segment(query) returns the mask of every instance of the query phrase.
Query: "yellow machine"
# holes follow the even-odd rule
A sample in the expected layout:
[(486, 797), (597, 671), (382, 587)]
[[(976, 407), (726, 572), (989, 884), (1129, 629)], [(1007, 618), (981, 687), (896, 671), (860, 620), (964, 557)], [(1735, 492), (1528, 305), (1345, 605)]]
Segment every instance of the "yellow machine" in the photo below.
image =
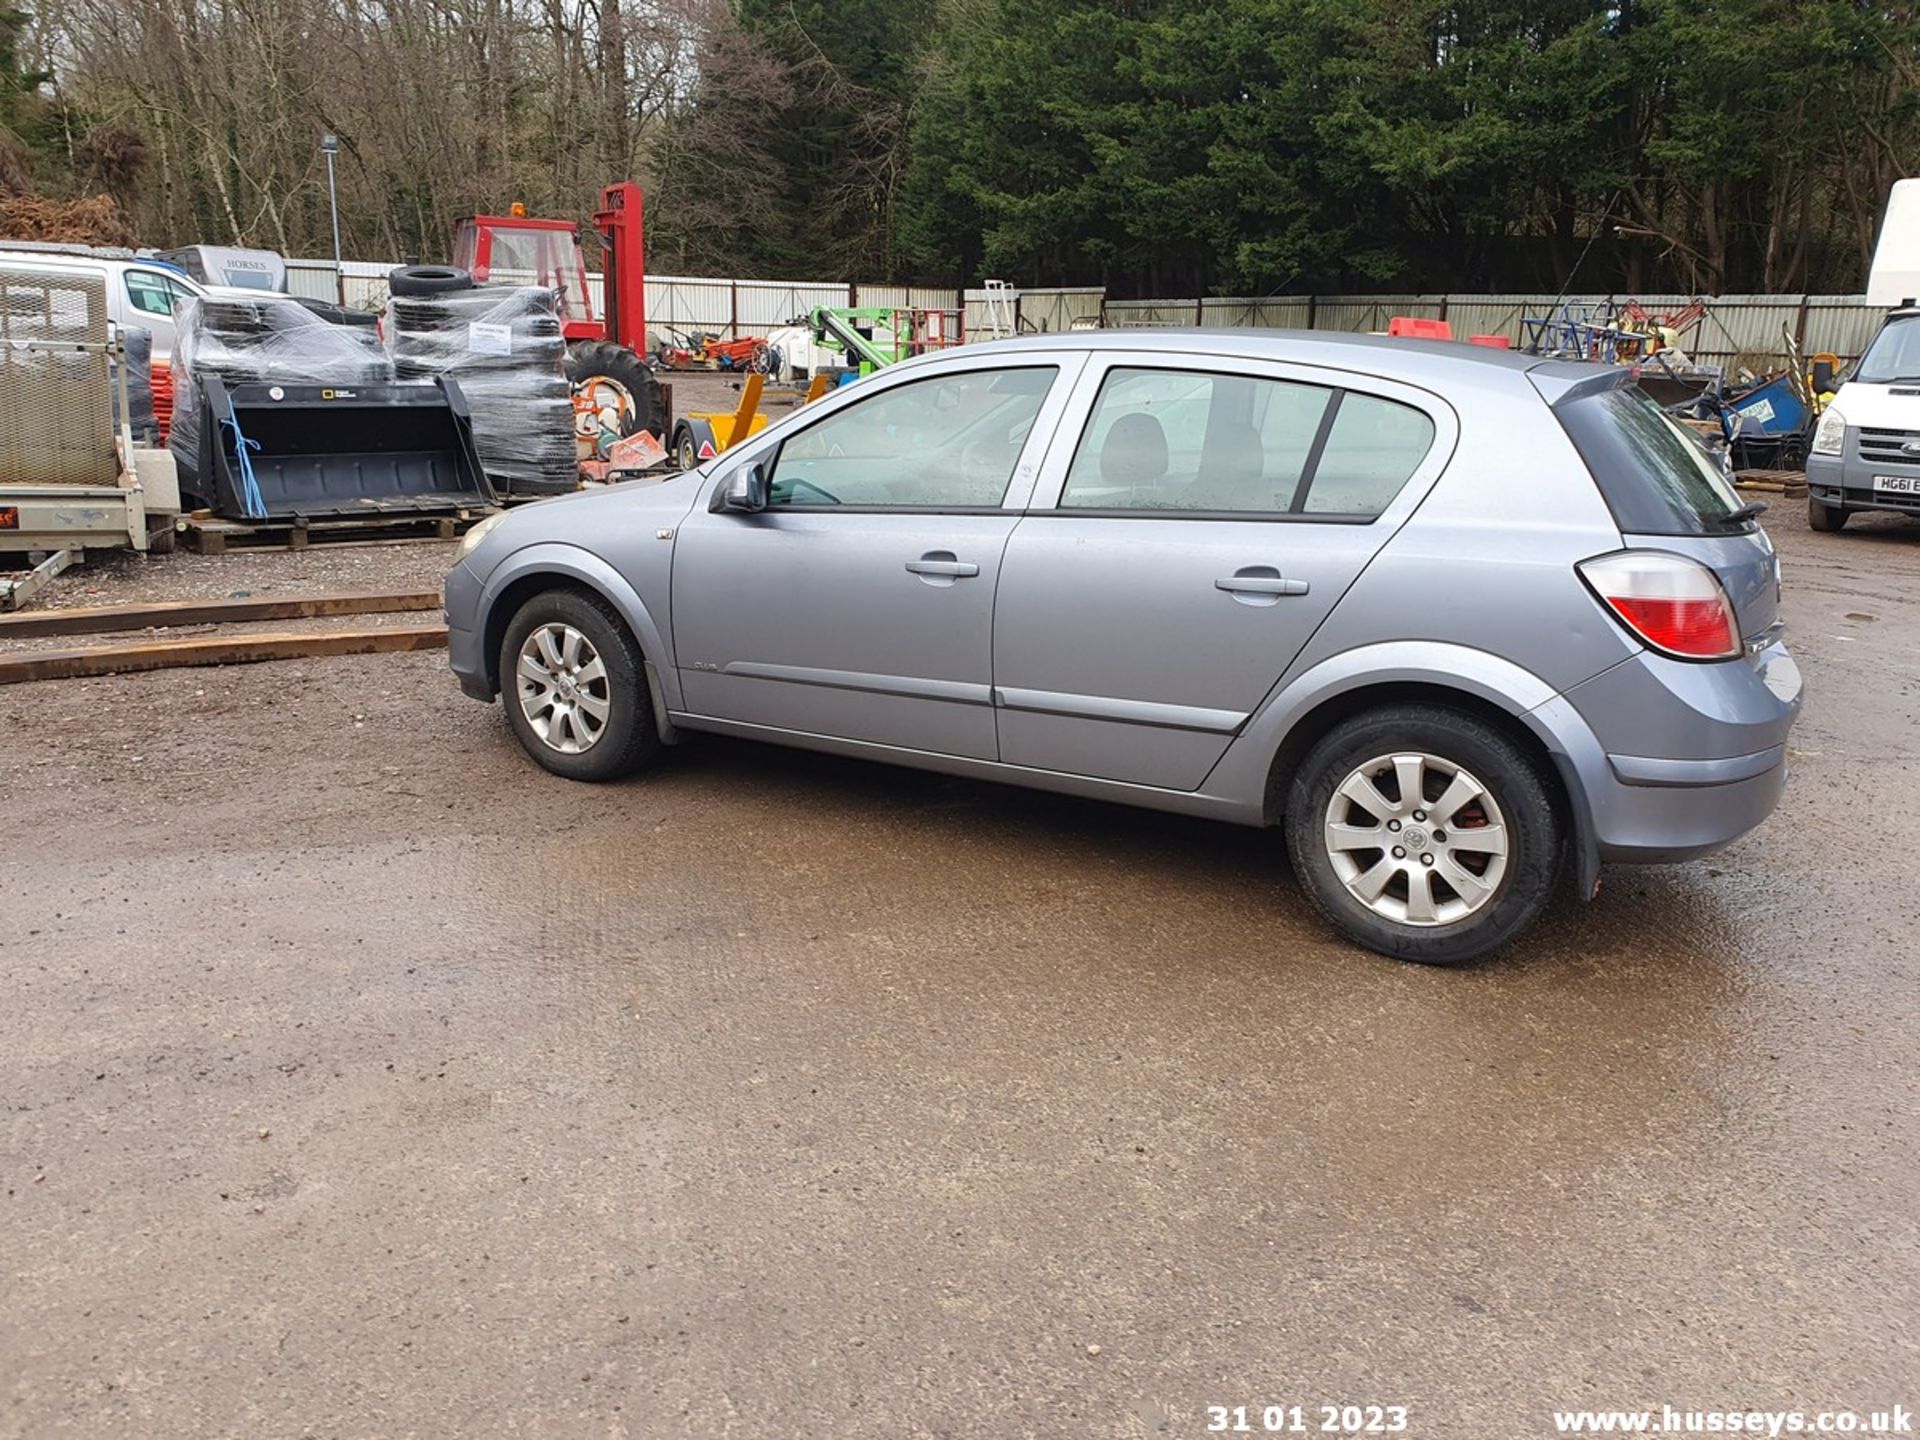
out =
[[(684, 415), (675, 425), (671, 453), (676, 464), (683, 470), (691, 469), (765, 428), (768, 418), (758, 410), (766, 378), (760, 373), (750, 373), (744, 381), (738, 406), (732, 412), (695, 412)], [(803, 403), (811, 402), (825, 392), (830, 382), (826, 375), (818, 374), (813, 379)]]

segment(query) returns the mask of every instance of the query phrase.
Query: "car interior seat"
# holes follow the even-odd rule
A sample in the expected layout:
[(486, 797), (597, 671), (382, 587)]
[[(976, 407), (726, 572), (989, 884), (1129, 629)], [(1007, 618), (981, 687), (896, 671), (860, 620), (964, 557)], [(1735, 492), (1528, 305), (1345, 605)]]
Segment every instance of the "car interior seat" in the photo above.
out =
[(1169, 450), (1164, 430), (1157, 418), (1148, 414), (1136, 412), (1120, 416), (1110, 428), (1100, 450), (1099, 467), (1102, 486), (1125, 487), (1131, 490), (1157, 486), (1165, 476), (1169, 465)]
[(1229, 511), (1255, 511), (1275, 509), (1275, 497), (1265, 477), (1265, 451), (1258, 429), (1245, 422), (1222, 422), (1210, 426), (1202, 447), (1198, 476), (1185, 495), (1188, 508)]

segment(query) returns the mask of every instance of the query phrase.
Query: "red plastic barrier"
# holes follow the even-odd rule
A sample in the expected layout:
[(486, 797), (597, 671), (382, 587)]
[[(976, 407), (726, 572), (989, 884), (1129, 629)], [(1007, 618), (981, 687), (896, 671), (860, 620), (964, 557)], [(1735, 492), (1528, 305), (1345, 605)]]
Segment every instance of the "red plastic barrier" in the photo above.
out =
[(1489, 348), (1512, 349), (1510, 339), (1504, 335), (1483, 334), (1469, 337), (1468, 343)]
[(151, 384), (160, 445), (166, 445), (174, 404), (174, 388), (169, 364), (155, 360), (151, 367)]
[(1395, 316), (1390, 319), (1388, 331), (1389, 336), (1443, 340), (1453, 340), (1453, 335), (1450, 323), (1444, 320), (1405, 316)]

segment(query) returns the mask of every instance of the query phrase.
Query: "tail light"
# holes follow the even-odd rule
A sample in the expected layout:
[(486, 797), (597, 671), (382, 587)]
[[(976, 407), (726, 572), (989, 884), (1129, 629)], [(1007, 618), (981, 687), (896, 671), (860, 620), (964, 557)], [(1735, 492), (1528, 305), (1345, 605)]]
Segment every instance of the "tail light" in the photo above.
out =
[(1734, 609), (1713, 570), (1700, 563), (1675, 554), (1650, 551), (1624, 551), (1581, 562), (1576, 568), (1587, 585), (1633, 635), (1661, 654), (1689, 660), (1723, 660), (1738, 657), (1743, 650)]

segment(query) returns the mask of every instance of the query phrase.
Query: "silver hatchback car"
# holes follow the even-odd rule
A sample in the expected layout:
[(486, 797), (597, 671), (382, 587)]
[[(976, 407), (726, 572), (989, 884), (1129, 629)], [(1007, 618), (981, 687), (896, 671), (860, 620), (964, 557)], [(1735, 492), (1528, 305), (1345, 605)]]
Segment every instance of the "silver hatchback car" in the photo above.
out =
[(537, 762), (574, 780), (608, 780), (655, 761), (686, 730), (717, 732), (1285, 830), (1295, 870), (1310, 900), (1352, 940), (1405, 960), (1460, 962), (1510, 941), (1538, 916), (1564, 875), (1587, 897), (1604, 862), (1683, 861), (1723, 846), (1764, 820), (1780, 797), (1802, 680), (1780, 640), (1778, 558), (1708, 452), (1613, 370), (1446, 343), (1237, 330), (1067, 334), (969, 346), (897, 365), (812, 404), (693, 472), (518, 508), (470, 531), (446, 587), (452, 667), (466, 693), (487, 701), (504, 689), (509, 722)]

